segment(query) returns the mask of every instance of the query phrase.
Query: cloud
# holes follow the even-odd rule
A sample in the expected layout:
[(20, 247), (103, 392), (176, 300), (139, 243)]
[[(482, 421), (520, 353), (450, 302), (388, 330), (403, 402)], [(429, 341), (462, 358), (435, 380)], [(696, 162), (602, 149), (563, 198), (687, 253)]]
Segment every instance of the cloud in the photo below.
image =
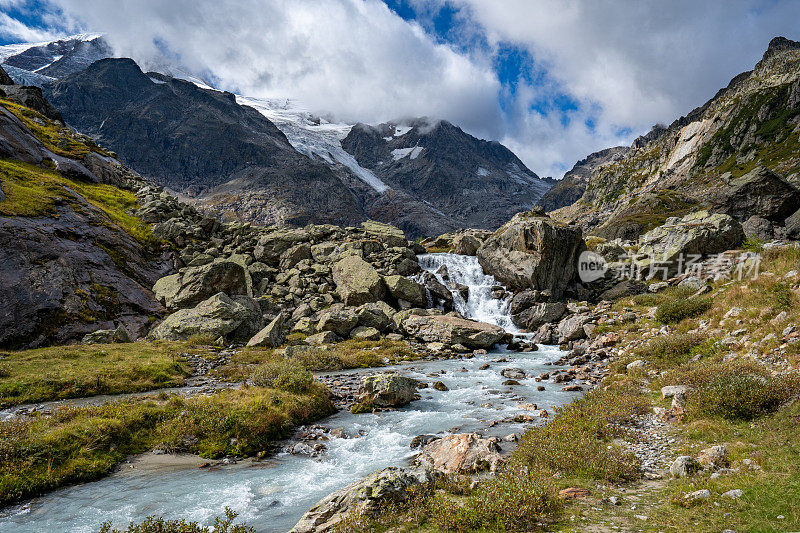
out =
[[(10, 16), (6, 13), (0, 12), (0, 38), (11, 41), (26, 42), (41, 42), (59, 38), (62, 34), (56, 31), (31, 27)], [(0, 8), (7, 9), (16, 8), (23, 3), (19, 0), (0, 0)]]
[(474, 20), (482, 26), (491, 42), (512, 42), (526, 49), (566, 91), (585, 105), (600, 105), (600, 122), (642, 130), (659, 121), (669, 122), (709, 99), (736, 74), (750, 69), (761, 56), (771, 38), (777, 35), (798, 36), (797, 22), (800, 18), (800, 2), (793, 0), (668, 0), (560, 0), (507, 0), (501, 3), (491, 0), (448, 0), (469, 10)]
[[(733, 76), (752, 67), (775, 34), (797, 38), (800, 3), (794, 0), (636, 0), (396, 0), (416, 14), (416, 20), (406, 21), (377, 0), (233, 0), (224, 4), (210, 0), (46, 0), (53, 9), (40, 17), (59, 30), (104, 31), (118, 53), (143, 63), (165, 54), (224, 89), (253, 96), (296, 97), (313, 109), (345, 120), (371, 122), (425, 115), (449, 120), (478, 136), (502, 141), (538, 174), (559, 176), (588, 153), (613, 145), (626, 144), (657, 122), (670, 122), (708, 99)], [(40, 40), (39, 31), (1, 15), (0, 30), (27, 40)], [(507, 55), (523, 64), (516, 76), (501, 65)], [(450, 20), (444, 29), (434, 21), (445, 11)], [(24, 5), (26, 0), (0, 0), (0, 5)]]
[(419, 25), (404, 21), (378, 0), (289, 0), (266, 2), (259, 0), (238, 0), (221, 5), (217, 0), (139, 0), (135, 2), (97, 2), (90, 0), (53, 0), (65, 12), (79, 19), (87, 29), (106, 32), (117, 52), (143, 61), (166, 50), (192, 71), (211, 74), (220, 87), (253, 96), (289, 96), (298, 98), (315, 110), (325, 110), (347, 120), (376, 121), (400, 117), (426, 115), (446, 117), (473, 129), (493, 124), (498, 131), (499, 109), (496, 97), (500, 85), (490, 65), (478, 63), (431, 38)]

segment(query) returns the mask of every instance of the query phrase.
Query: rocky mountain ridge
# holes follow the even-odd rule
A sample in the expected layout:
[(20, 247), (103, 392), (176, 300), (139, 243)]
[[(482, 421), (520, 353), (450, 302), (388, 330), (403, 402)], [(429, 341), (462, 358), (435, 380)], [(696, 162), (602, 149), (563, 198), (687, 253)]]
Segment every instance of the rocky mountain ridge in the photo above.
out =
[[(160, 73), (138, 73), (118, 63), (101, 62), (102, 67), (90, 66), (91, 61), (114, 56), (102, 36), (92, 35), (32, 46), (10, 45), (0, 48), (0, 60), (20, 82), (41, 85), (57, 109), (63, 107), (67, 122), (117, 152), (124, 162), (141, 174), (220, 213), (253, 223), (301, 225), (310, 222), (347, 224), (369, 218), (395, 224), (413, 236), (429, 236), (465, 227), (497, 228), (514, 212), (527, 210), (553, 183), (539, 178), (501, 144), (482, 141), (445, 122), (435, 122), (436, 127), (426, 128), (427, 121), (418, 119), (419, 128), (400, 126), (406, 134), (388, 136), (379, 169), (358, 146), (364, 144), (365, 125), (336, 124), (292, 106), (287, 100), (227, 96), (165, 61), (149, 65)], [(258, 111), (267, 121), (253, 129), (249, 107)], [(212, 142), (198, 145), (186, 139), (198, 136)], [(223, 138), (238, 143), (219, 150)], [(174, 158), (154, 157), (169, 148)], [(209, 115), (208, 100), (218, 100), (214, 111)], [(270, 123), (283, 134), (279, 135), (265, 124)], [(276, 143), (281, 145), (280, 156), (273, 150)], [(120, 70), (111, 75), (111, 64)], [(285, 150), (287, 143), (294, 153)]]
[(605, 163), (591, 171), (586, 190), (578, 201), (555, 212), (556, 218), (581, 224), (585, 229), (601, 237), (631, 239), (663, 222), (668, 216), (681, 216), (691, 211), (707, 207), (715, 211), (728, 211), (737, 216), (757, 216), (752, 225), (768, 228), (759, 237), (768, 240), (784, 231), (786, 216), (783, 206), (774, 211), (759, 210), (741, 199), (758, 190), (762, 196), (767, 191), (782, 204), (798, 207), (797, 185), (800, 178), (796, 170), (800, 157), (800, 99), (800, 44), (780, 37), (773, 40), (755, 69), (737, 76), (708, 102), (664, 128), (659, 127), (635, 141), (623, 158)]

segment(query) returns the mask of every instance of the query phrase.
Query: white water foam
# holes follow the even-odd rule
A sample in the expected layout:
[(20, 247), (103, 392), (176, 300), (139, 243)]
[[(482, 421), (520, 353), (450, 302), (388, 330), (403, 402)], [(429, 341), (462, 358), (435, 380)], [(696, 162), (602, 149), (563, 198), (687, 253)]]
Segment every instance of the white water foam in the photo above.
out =
[[(515, 334), (522, 334), (521, 330), (514, 325), (509, 312), (511, 296), (501, 299), (493, 298), (493, 287), (501, 286), (494, 277), (485, 273), (475, 257), (462, 255), (444, 253), (423, 254), (417, 257), (419, 263), (423, 270), (433, 273), (442, 284), (449, 288), (453, 296), (455, 310), (470, 319), (500, 326), (510, 333)], [(451, 287), (450, 283), (455, 283), (467, 286), (469, 290), (468, 299), (464, 300), (459, 291)], [(438, 271), (443, 266), (447, 269), (449, 282)]]

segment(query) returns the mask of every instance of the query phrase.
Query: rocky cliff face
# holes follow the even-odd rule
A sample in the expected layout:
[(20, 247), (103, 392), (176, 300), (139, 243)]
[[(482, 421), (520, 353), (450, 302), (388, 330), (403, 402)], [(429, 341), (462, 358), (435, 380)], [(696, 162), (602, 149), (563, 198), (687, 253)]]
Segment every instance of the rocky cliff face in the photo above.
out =
[[(656, 128), (646, 136), (637, 139), (623, 158), (600, 166), (591, 172), (586, 191), (577, 202), (556, 212), (555, 216), (565, 220), (578, 222), (591, 232), (607, 238), (619, 237), (629, 239), (663, 223), (669, 216), (682, 216), (691, 211), (707, 207), (715, 211), (728, 212), (743, 220), (755, 215), (776, 225), (779, 234), (789, 209), (786, 204), (797, 206), (798, 165), (800, 156), (800, 43), (776, 37), (753, 71), (740, 74), (705, 104), (664, 128)], [(756, 195), (743, 194), (742, 190), (779, 191), (783, 198), (768, 202), (777, 207), (767, 213)], [(775, 173), (782, 184), (775, 186)]]
[(559, 208), (568, 206), (579, 200), (584, 193), (594, 171), (601, 166), (621, 160), (629, 150), (629, 147), (620, 146), (605, 149), (594, 153), (577, 162), (570, 171), (565, 174), (563, 178), (554, 184), (542, 197), (537, 203), (549, 212)]
[(136, 335), (146, 334), (150, 320), (165, 312), (150, 290), (154, 282), (172, 267), (142, 222), (127, 212), (136, 204), (132, 187), (142, 180), (117, 162), (105, 151), (40, 112), (49, 109), (44, 100), (39, 110), (23, 105), (21, 100), (5, 94), (0, 100), (0, 291), (0, 347), (30, 347), (79, 339), (90, 331), (123, 325)]
[(526, 167), (513, 153), (501, 144), (477, 139), (446, 121), (432, 121), (423, 119), (373, 125), (356, 124), (341, 144), (362, 166), (368, 169), (391, 187), (418, 198), (456, 222), (456, 226), (493, 229), (499, 227), (514, 213), (527, 210), (549, 189), (554, 181), (540, 178)]

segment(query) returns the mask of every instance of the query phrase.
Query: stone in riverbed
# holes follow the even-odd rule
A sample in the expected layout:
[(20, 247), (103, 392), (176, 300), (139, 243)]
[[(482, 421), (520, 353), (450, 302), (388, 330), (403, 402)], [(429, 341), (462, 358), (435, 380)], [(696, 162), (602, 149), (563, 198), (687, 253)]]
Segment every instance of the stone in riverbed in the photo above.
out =
[(474, 433), (466, 433), (446, 436), (430, 443), (424, 447), (421, 453), (415, 460), (417, 464), (447, 475), (454, 474), (468, 474), (488, 470), (494, 472), (504, 461), (497, 443), (493, 440), (484, 438)]
[(434, 475), (431, 470), (423, 468), (410, 469), (390, 467), (374, 473), (324, 498), (308, 511), (293, 528), (290, 533), (315, 533), (331, 531), (348, 515), (369, 514), (377, 512), (388, 503), (404, 501), (408, 496), (411, 487), (432, 482)]
[(377, 374), (361, 378), (362, 382), (358, 394), (358, 402), (364, 404), (371, 404), (380, 407), (401, 407), (418, 398), (417, 390), (421, 382), (417, 380), (396, 374)]
[(505, 331), (498, 326), (465, 319), (453, 314), (428, 316), (410, 315), (403, 319), (400, 325), (407, 334), (425, 342), (442, 342), (449, 345), (460, 344), (472, 349), (487, 349), (502, 340), (506, 335)]

